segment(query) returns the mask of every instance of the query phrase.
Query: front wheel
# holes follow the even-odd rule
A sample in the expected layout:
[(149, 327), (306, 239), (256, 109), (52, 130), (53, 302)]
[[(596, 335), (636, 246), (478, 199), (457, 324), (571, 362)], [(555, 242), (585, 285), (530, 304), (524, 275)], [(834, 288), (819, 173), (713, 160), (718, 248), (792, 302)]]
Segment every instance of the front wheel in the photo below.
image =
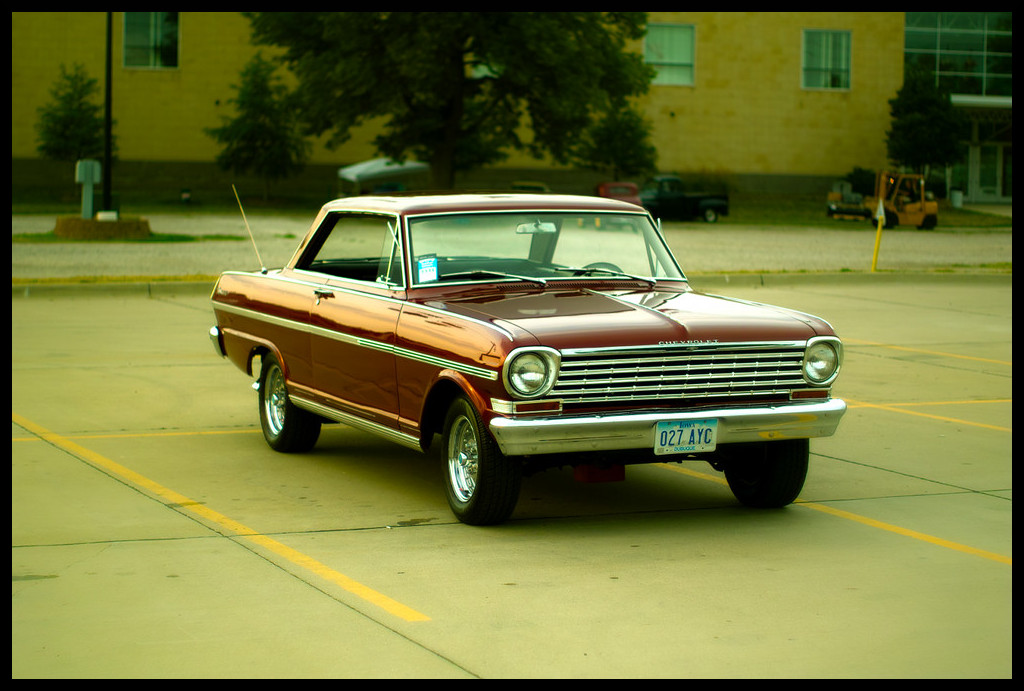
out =
[(488, 525), (502, 522), (510, 516), (518, 500), (522, 477), (521, 464), (501, 453), (493, 439), (484, 428), (481, 417), (467, 399), (460, 397), (453, 402), (446, 416), (443, 434), (444, 476), (447, 499), (452, 512), (461, 522), (472, 525)]
[(714, 223), (718, 221), (719, 214), (717, 210), (709, 207), (704, 209), (702, 213), (702, 217), (705, 223)]
[(318, 417), (297, 407), (289, 400), (283, 370), (276, 358), (267, 354), (263, 359), (259, 385), (259, 412), (262, 430), (267, 443), (275, 450), (283, 452), (302, 452), (310, 450), (316, 444), (321, 428), (321, 422)]
[(805, 481), (808, 467), (809, 443), (808, 439), (798, 439), (737, 445), (732, 457), (724, 465), (726, 479), (735, 497), (745, 505), (757, 508), (778, 508), (789, 504), (797, 498)]

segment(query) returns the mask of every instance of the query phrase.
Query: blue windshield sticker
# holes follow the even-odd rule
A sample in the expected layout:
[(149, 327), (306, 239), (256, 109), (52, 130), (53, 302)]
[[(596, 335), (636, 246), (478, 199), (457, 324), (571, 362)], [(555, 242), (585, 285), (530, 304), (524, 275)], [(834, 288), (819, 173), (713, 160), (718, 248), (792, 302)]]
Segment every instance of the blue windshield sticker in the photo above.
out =
[(434, 281), (438, 281), (438, 264), (436, 255), (428, 255), (417, 260), (417, 270), (418, 282), (422, 283)]

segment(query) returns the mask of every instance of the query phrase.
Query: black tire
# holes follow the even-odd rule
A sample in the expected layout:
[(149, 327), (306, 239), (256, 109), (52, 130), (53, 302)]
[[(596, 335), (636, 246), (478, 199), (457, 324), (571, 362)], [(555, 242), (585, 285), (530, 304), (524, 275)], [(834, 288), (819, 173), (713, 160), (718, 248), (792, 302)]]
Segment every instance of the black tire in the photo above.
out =
[(471, 525), (490, 525), (503, 522), (512, 514), (518, 500), (522, 478), (522, 466), (516, 459), (505, 456), (485, 429), (480, 416), (470, 402), (462, 396), (451, 404), (446, 416), (443, 432), (443, 469), (447, 500), (453, 513), (461, 522)]
[(283, 370), (275, 357), (268, 355), (263, 358), (258, 393), (260, 421), (264, 436), (269, 446), (275, 450), (282, 452), (304, 452), (310, 450), (318, 439), (321, 427), (321, 420), (315, 415), (296, 407), (288, 398)]
[(705, 208), (702, 212), (702, 219), (707, 223), (714, 223), (718, 221), (719, 214), (717, 210), (709, 207), (710, 208)]
[(808, 469), (809, 443), (807, 439), (799, 439), (739, 445), (743, 449), (737, 449), (742, 455), (738, 454), (725, 463), (725, 476), (735, 497), (744, 505), (757, 508), (777, 508), (790, 504), (796, 499), (803, 487)]

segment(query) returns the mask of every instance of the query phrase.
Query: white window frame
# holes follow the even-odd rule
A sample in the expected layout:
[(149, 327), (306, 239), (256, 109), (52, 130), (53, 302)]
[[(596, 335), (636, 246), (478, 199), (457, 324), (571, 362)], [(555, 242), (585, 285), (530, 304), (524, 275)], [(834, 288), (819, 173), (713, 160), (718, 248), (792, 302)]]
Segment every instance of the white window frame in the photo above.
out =
[[(848, 30), (824, 29), (804, 29), (802, 33), (801, 60), (801, 87), (810, 90), (835, 91), (850, 91), (852, 84), (852, 32)], [(810, 63), (809, 39), (812, 35), (830, 37), (821, 44), (824, 48), (815, 65)], [(846, 36), (844, 41), (835, 40), (841, 36)], [(833, 83), (838, 75), (840, 83)]]
[[(177, 13), (175, 44), (175, 65), (160, 64), (161, 29), (160, 24), (167, 13), (161, 12), (135, 13), (123, 12), (122, 61), (124, 67), (136, 69), (171, 70), (178, 69), (181, 62), (181, 12)], [(141, 15), (147, 14), (149, 27), (148, 40), (145, 47), (141, 46), (129, 47), (130, 38), (128, 25), (129, 15)], [(136, 58), (144, 52), (147, 58), (143, 61)]]
[[(655, 23), (648, 25), (644, 43), (644, 63), (655, 67), (656, 73), (651, 85), (694, 86), (695, 80), (696, 27), (692, 24)], [(688, 34), (681, 42), (688, 40), (690, 46), (684, 46), (673, 55), (663, 41), (651, 40), (652, 28), (657, 33), (677, 32), (681, 35)]]

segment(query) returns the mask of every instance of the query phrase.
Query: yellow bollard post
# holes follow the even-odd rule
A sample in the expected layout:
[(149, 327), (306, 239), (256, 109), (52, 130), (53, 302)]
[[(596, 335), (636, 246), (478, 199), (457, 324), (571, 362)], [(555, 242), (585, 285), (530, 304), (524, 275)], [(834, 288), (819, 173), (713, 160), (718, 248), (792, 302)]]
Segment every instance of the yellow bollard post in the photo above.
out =
[(874, 272), (876, 271), (877, 262), (879, 251), (881, 237), (885, 216), (883, 202), (879, 197), (878, 207), (876, 212), (877, 224), (876, 240), (875, 244), (871, 271)]

